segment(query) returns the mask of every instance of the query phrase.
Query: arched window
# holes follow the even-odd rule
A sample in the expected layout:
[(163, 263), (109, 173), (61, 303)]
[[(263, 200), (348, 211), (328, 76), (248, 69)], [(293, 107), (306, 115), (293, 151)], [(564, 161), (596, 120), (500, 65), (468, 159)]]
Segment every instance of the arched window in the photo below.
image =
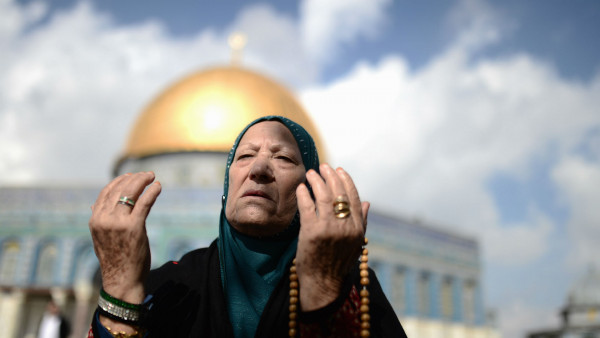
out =
[(38, 256), (36, 269), (35, 274), (35, 284), (40, 285), (51, 285), (54, 281), (53, 279), (56, 267), (58, 251), (57, 247), (55, 243), (50, 242), (43, 245), (39, 251)]
[(17, 268), (18, 259), (20, 250), (20, 246), (18, 242), (14, 240), (6, 241), (2, 246), (0, 266), (0, 283), (12, 283), (15, 279)]

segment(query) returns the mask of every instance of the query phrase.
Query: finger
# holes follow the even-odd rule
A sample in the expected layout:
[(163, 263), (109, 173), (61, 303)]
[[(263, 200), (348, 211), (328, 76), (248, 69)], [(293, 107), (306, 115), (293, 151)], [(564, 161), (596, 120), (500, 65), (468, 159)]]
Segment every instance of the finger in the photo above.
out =
[(320, 167), (320, 171), (323, 178), (324, 178), (327, 185), (330, 189), (332, 193), (332, 200), (328, 202), (331, 204), (336, 197), (341, 196), (348, 201), (348, 198), (344, 184), (341, 179), (337, 172), (332, 169), (328, 164), (322, 164)]
[(312, 223), (313, 225), (316, 218), (316, 213), (315, 204), (312, 199), (309, 191), (305, 184), (302, 183), (297, 187), (296, 192), (297, 200), (300, 217), (301, 226), (306, 229), (305, 225), (309, 227)]
[(331, 202), (333, 199), (332, 194), (330, 190), (321, 176), (315, 171), (311, 169), (307, 172), (306, 176), (308, 181), (312, 188), (315, 198), (316, 204), (315, 202), (316, 212), (318, 217), (331, 215), (333, 213), (333, 209), (331, 206)]
[(349, 202), (357, 206), (360, 206), (360, 198), (358, 192), (352, 179), (348, 173), (342, 168), (338, 167), (336, 171), (340, 178), (343, 183), (345, 191), (349, 199)]
[(136, 216), (142, 217), (145, 219), (148, 215), (157, 198), (160, 194), (162, 190), (162, 187), (159, 181), (153, 182), (141, 196), (132, 211), (132, 214)]
[(346, 194), (348, 195), (351, 213), (356, 225), (360, 225), (363, 226), (363, 216), (359, 194), (351, 177), (343, 168), (339, 167), (336, 171), (339, 175), (345, 187)]
[(368, 214), (370, 207), (370, 203), (366, 201), (362, 202), (362, 206), (363, 224), (364, 232), (366, 235), (367, 226), (367, 222)]
[(119, 176), (114, 179), (101, 190), (95, 203), (92, 207), (92, 211), (96, 208), (93, 206), (98, 206), (100, 207), (104, 205), (108, 199), (108, 197), (111, 193), (115, 186), (119, 185), (120, 184), (132, 174), (128, 173)]
[(125, 211), (131, 211), (133, 207), (117, 203), (121, 197), (127, 197), (131, 199), (135, 202), (137, 202), (137, 200), (148, 185), (154, 181), (155, 177), (154, 172), (141, 172), (129, 176), (127, 180), (122, 181), (119, 185), (114, 188), (111, 194), (110, 199), (114, 204), (120, 206), (119, 209)]
[(135, 174), (130, 177), (129, 181), (123, 183), (122, 188), (120, 192), (123, 195), (136, 200), (138, 199), (146, 187), (155, 180), (155, 174), (152, 172), (140, 172)]

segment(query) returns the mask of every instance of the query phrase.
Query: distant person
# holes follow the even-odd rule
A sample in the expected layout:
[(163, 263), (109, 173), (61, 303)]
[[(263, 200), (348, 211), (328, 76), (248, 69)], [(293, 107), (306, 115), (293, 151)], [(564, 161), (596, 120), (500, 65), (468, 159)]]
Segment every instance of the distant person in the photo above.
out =
[(47, 305), (40, 325), (38, 334), (38, 338), (65, 338), (69, 336), (70, 332), (70, 326), (67, 320), (62, 315), (58, 306), (53, 300), (50, 300)]

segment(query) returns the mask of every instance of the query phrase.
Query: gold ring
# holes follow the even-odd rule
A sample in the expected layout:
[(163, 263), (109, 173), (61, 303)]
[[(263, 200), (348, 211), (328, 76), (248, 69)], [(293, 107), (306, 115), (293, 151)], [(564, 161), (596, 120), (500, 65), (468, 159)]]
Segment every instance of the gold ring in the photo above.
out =
[(350, 211), (349, 204), (344, 197), (340, 195), (335, 200), (333, 204), (335, 217), (339, 219), (343, 219), (349, 217), (349, 216), (351, 212)]
[(134, 200), (129, 198), (125, 196), (122, 196), (117, 203), (117, 204), (121, 204), (126, 205), (133, 208), (135, 204), (135, 202)]

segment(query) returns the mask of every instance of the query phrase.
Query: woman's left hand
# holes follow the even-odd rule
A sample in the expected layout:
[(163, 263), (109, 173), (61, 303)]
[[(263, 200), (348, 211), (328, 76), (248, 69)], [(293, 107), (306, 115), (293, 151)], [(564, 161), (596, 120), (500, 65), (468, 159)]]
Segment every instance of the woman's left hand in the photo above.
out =
[[(301, 310), (306, 311), (311, 311), (327, 305), (338, 297), (345, 277), (356, 263), (364, 240), (369, 202), (361, 202), (356, 188), (350, 176), (341, 167), (334, 171), (328, 164), (322, 164), (320, 168), (321, 176), (313, 170), (309, 170), (306, 175), (315, 197), (313, 201), (307, 188), (303, 183), (296, 190), (301, 224), (296, 257), (296, 268), (299, 281)], [(350, 214), (344, 218), (337, 218), (334, 209), (334, 203), (337, 197), (341, 197), (349, 204)]]

